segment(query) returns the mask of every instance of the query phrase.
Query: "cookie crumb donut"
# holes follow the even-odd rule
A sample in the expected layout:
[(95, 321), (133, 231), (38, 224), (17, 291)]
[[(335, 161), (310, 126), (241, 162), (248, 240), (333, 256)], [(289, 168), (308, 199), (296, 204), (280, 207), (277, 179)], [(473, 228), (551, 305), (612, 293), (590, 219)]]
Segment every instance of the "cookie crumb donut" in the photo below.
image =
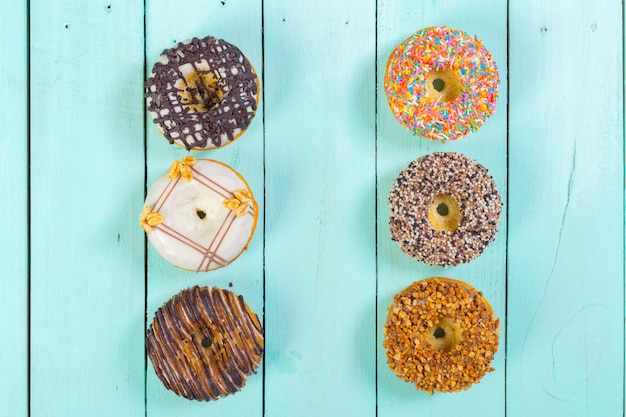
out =
[(501, 200), (494, 181), (487, 169), (474, 160), (461, 154), (452, 152), (436, 152), (419, 158), (408, 165), (395, 180), (388, 198), (388, 202), (391, 215), (389, 220), (391, 239), (397, 242), (403, 251), (414, 259), (438, 266), (453, 266), (468, 262), (479, 256), (495, 237), (502, 208)]
[(492, 115), (495, 109), (499, 91), (499, 79), (497, 67), (491, 55), (478, 38), (456, 29), (441, 26), (422, 29), (398, 45), (388, 58), (384, 79), (384, 87), (390, 107), (396, 119), (415, 134), (428, 139), (441, 141), (456, 140), (481, 127), (488, 117)]
[(185, 398), (203, 401), (215, 400), (239, 391), (245, 386), (247, 378), (258, 369), (263, 355), (264, 345), (263, 330), (258, 318), (244, 301), (243, 297), (223, 289), (197, 286), (180, 292), (165, 303), (156, 313), (146, 335), (146, 346), (149, 357), (156, 373), (166, 388)]
[(236, 259), (247, 247), (254, 233), (258, 217), (258, 207), (251, 190), (244, 178), (229, 166), (217, 161), (186, 156), (180, 161), (175, 161), (167, 172), (155, 181), (148, 192), (140, 218), (140, 224), (145, 230), (152, 245), (164, 258), (179, 268), (199, 272), (209, 271), (226, 266)]
[(162, 52), (145, 84), (145, 93), (147, 108), (159, 130), (170, 142), (184, 147), (188, 150), (203, 150), (217, 148), (231, 143), (245, 132), (256, 113), (259, 95), (259, 80), (250, 62), (237, 47), (221, 39), (209, 36), (202, 39), (194, 38)]
[(488, 302), (481, 293), (466, 283), (448, 278), (434, 277), (415, 282), (395, 296), (391, 305), (383, 328), (384, 338), (383, 342), (389, 367), (403, 381), (413, 383), (418, 390), (425, 391), (432, 395), (435, 391), (442, 392), (455, 392), (468, 389), (472, 384), (478, 383), (486, 373), (495, 370), (490, 365), (498, 348), (499, 330), (499, 321)]

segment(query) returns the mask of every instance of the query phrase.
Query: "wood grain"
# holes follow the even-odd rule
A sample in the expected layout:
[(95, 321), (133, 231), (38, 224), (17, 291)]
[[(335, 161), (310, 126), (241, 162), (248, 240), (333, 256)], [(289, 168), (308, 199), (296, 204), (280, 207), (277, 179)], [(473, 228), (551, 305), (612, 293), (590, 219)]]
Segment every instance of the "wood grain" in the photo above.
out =
[[(400, 171), (412, 160), (435, 151), (450, 151), (462, 153), (476, 160), (488, 169), (496, 183), (503, 202), (506, 202), (506, 102), (507, 96), (506, 69), (506, 4), (486, 0), (468, 3), (459, 1), (441, 2), (382, 1), (378, 2), (377, 34), (378, 46), (377, 156), (378, 248), (378, 327), (377, 332), (378, 364), (378, 416), (418, 414), (425, 416), (446, 415), (468, 415), (499, 416), (504, 414), (505, 403), (504, 394), (505, 299), (506, 277), (505, 262), (506, 244), (506, 226), (505, 206), (496, 238), (482, 255), (468, 264), (450, 268), (434, 267), (416, 261), (405, 255), (390, 237), (387, 198), (392, 183)], [(382, 343), (382, 327), (394, 295), (413, 282), (432, 276), (442, 276), (462, 280), (482, 291), (501, 321), (500, 349), (492, 364), (497, 370), (486, 375), (480, 383), (468, 391), (456, 394), (436, 394), (432, 397), (395, 377), (388, 367)], [(397, 44), (421, 28), (439, 25), (447, 25), (477, 36), (491, 53), (498, 66), (501, 79), (499, 101), (495, 112), (479, 130), (457, 141), (445, 143), (433, 142), (415, 136), (396, 121), (388, 107), (385, 93), (382, 89), (385, 65), (388, 57)]]
[(30, 2), (31, 36), (31, 235), (31, 412), (32, 416), (90, 415), (95, 412), (110, 415), (144, 415), (144, 280), (143, 235), (132, 209), (141, 206), (144, 171), (142, 91), (143, 47), (143, 7), (141, 3), (89, 1), (75, 2), (50, 2), (35, 0)]
[[(623, 1), (495, 0), (358, 0), (309, 2), (246, 0), (55, 1), (32, 0), (5, 4), (0, 15), (0, 85), (2, 89), (0, 156), (0, 311), (5, 318), (8, 340), (0, 344), (0, 415), (15, 416), (290, 416), (543, 416), (622, 416), (624, 412), (624, 79)], [(216, 159), (233, 167), (247, 178), (262, 213), (251, 245), (234, 264), (220, 270), (198, 274), (177, 269), (165, 261), (146, 241), (138, 220), (147, 186), (188, 152), (166, 142), (144, 111), (143, 79), (160, 53), (183, 39), (210, 34), (237, 45), (251, 61), (261, 79), (263, 98), (249, 130), (233, 144), (215, 151), (191, 152), (194, 157)], [(483, 292), (501, 320), (500, 349), (492, 365), (497, 369), (465, 393), (428, 396), (396, 378), (388, 368), (382, 344), (382, 328), (392, 296), (415, 280), (438, 275), (464, 280)], [(215, 285), (241, 294), (265, 324), (266, 355), (261, 369), (240, 393), (208, 404), (185, 400), (164, 389), (145, 356), (144, 333), (157, 308), (178, 291), (196, 285)], [(479, 36), (501, 69), (500, 99), (495, 113), (478, 132), (444, 145), (415, 137), (392, 117), (382, 86), (385, 61), (394, 47), (421, 27), (444, 24)], [(474, 261), (456, 268), (431, 267), (408, 258), (389, 237), (387, 195), (396, 176), (411, 160), (435, 151), (459, 151), (483, 164), (494, 177), (505, 206), (496, 240)]]
[(27, 68), (28, 40), (27, 13), (26, 2), (20, 1), (4, 5), (0, 20), (0, 38), (7, 41), (0, 42), (0, 90), (3, 96), (0, 106), (0, 124), (3, 130), (3, 136), (0, 140), (0, 194), (0, 230), (2, 234), (0, 241), (0, 267), (2, 274), (0, 289), (0, 315), (6, 319), (5, 328), (9, 337), (0, 344), (0, 387), (0, 415), (26, 416), (28, 408), (28, 358), (27, 343), (28, 321), (27, 291), (28, 281), (27, 189), (28, 185), (28, 96), (27, 92), (28, 74)]
[(266, 141), (266, 329), (267, 347), (266, 360), (265, 411), (267, 416), (373, 416), (375, 412), (375, 162), (374, 124), (375, 12), (374, 2), (357, 0), (340, 2), (324, 0), (319, 2), (265, 1), (264, 20), (265, 47)]
[(600, 8), (590, 2), (550, 2), (532, 1), (511, 3), (511, 68), (510, 183), (510, 218), (516, 220), (511, 225), (509, 240), (509, 295), (508, 304), (509, 336), (507, 394), (508, 416), (557, 415), (588, 415), (623, 416), (623, 342), (624, 294), (623, 125), (622, 9), (619, 1), (606, 1)]
[[(248, 248), (236, 261), (224, 268), (206, 273), (195, 273), (178, 269), (166, 261), (148, 244), (147, 321), (152, 321), (155, 311), (168, 299), (182, 289), (197, 285), (207, 285), (221, 287), (242, 295), (261, 321), (263, 314), (263, 229), (263, 194), (264, 190), (263, 151), (263, 104), (261, 99), (257, 113), (248, 130), (232, 144), (216, 150), (190, 152), (194, 157), (214, 159), (229, 165), (240, 173), (249, 184), (259, 205), (260, 214), (255, 234)], [(262, 52), (262, 26), (261, 0), (255, 0), (243, 2), (190, 0), (183, 2), (157, 0), (146, 3), (146, 56), (148, 73), (163, 50), (175, 46), (178, 42), (194, 37), (215, 36), (236, 45), (248, 58), (261, 78), (263, 69)], [(263, 372), (261, 368), (256, 375), (250, 376), (243, 391), (213, 402), (205, 403), (186, 400), (165, 389), (148, 363), (146, 408), (148, 416), (196, 416), (200, 413), (209, 413), (213, 416), (262, 416), (263, 392)], [(189, 153), (176, 145), (170, 145), (147, 115), (147, 157), (148, 187), (159, 176), (168, 170), (172, 162)], [(138, 214), (143, 207), (139, 204), (135, 209)]]

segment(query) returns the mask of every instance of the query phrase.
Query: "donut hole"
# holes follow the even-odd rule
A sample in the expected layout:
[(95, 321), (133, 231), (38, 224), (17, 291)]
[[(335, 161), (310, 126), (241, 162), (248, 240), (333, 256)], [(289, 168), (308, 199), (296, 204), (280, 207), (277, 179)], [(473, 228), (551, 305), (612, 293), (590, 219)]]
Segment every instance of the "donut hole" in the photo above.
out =
[(438, 194), (435, 198), (429, 209), (428, 218), (433, 228), (443, 231), (452, 232), (458, 228), (462, 218), (460, 208), (455, 198), (448, 194)]
[(427, 331), (427, 340), (432, 347), (438, 350), (449, 351), (462, 340), (462, 331), (459, 325), (453, 319), (445, 317), (433, 325), (432, 328)]
[(461, 85), (460, 78), (457, 72), (451, 69), (436, 69), (430, 71), (426, 76), (426, 95), (433, 99), (448, 102), (457, 98), (461, 93)]
[(190, 112), (197, 113), (204, 113), (218, 106), (224, 94), (223, 86), (221, 84), (218, 77), (212, 72), (200, 72), (194, 71), (187, 74), (177, 83), (178, 95), (181, 104), (187, 108)]
[(196, 213), (199, 219), (200, 218), (202, 221), (206, 216), (207, 215), (205, 211), (200, 209), (196, 209)]
[(445, 87), (445, 81), (439, 78), (435, 78), (437, 79), (434, 79), (432, 84), (436, 91), (441, 92)]

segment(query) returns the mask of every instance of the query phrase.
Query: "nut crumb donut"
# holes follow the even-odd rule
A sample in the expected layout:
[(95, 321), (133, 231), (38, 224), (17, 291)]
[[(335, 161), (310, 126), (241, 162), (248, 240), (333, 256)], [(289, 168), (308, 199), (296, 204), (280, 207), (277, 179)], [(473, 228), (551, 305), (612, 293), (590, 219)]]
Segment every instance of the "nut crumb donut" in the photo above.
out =
[(196, 286), (180, 292), (167, 301), (156, 313), (146, 335), (146, 346), (149, 357), (156, 373), (166, 388), (185, 398), (203, 401), (215, 400), (221, 397), (238, 392), (244, 387), (248, 377), (257, 370), (262, 359), (264, 347), (263, 331), (257, 316), (253, 313), (242, 297), (227, 290), (211, 287), (200, 287)]
[(435, 391), (442, 392), (456, 392), (468, 389), (473, 384), (478, 383), (486, 373), (495, 370), (490, 365), (498, 348), (499, 319), (495, 316), (491, 307), (481, 293), (466, 283), (448, 278), (434, 277), (415, 282), (395, 296), (389, 310), (383, 330), (384, 335), (383, 346), (386, 350), (387, 361), (390, 368), (403, 381), (413, 383), (418, 390), (425, 391), (432, 395)]
[(415, 259), (437, 266), (452, 266), (468, 262), (479, 256), (495, 237), (502, 207), (501, 201), (494, 180), (485, 168), (473, 159), (458, 153), (448, 152), (436, 152), (419, 158), (408, 165), (398, 176), (394, 182), (388, 200), (391, 215), (389, 221), (391, 238), (399, 244), (403, 252)]

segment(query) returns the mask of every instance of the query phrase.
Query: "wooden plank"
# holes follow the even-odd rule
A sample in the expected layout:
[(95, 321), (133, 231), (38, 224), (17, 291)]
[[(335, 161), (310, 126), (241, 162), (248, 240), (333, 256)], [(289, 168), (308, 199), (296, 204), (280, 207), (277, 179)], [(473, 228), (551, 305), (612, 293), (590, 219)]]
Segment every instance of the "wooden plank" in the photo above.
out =
[[(178, 269), (166, 261), (148, 243), (148, 297), (147, 316), (150, 323), (156, 310), (173, 295), (183, 289), (195, 285), (209, 285), (228, 289), (242, 295), (261, 320), (263, 314), (263, 106), (261, 99), (257, 113), (248, 130), (232, 144), (217, 150), (190, 152), (197, 158), (215, 159), (228, 164), (244, 176), (251, 188), (259, 205), (260, 214), (255, 234), (247, 250), (233, 263), (225, 268), (205, 273), (194, 273)], [(148, 73), (163, 50), (174, 46), (182, 40), (210, 35), (223, 39), (237, 46), (248, 57), (259, 76), (263, 76), (261, 0), (253, 0), (244, 2), (191, 0), (183, 3), (158, 0), (146, 3), (146, 15), (147, 67)], [(152, 416), (196, 416), (201, 413), (214, 415), (261, 416), (263, 400), (263, 369), (250, 377), (243, 391), (216, 401), (207, 403), (186, 400), (165, 389), (148, 362), (147, 387), (147, 415)], [(172, 162), (188, 154), (185, 150), (169, 143), (161, 136), (148, 115), (147, 132), (148, 187), (159, 176), (166, 172)], [(172, 23), (184, 21), (184, 25)]]
[(28, 136), (27, 53), (27, 2), (19, 1), (4, 6), (0, 19), (0, 37), (4, 40), (0, 45), (0, 54), (3, 58), (0, 64), (0, 84), (4, 99), (0, 104), (0, 124), (3, 130), (3, 138), (0, 142), (0, 191), (3, 196), (0, 200), (0, 228), (2, 235), (0, 242), (0, 266), (3, 276), (0, 292), (0, 313), (7, 321), (5, 325), (10, 339), (0, 345), (0, 374), (4, 376), (0, 382), (0, 415), (26, 416), (28, 404), (28, 365), (27, 340), (28, 324), (27, 287), (28, 283), (27, 230), (27, 213), (28, 160), (27, 155)]
[(601, 7), (587, 1), (517, 1), (511, 2), (510, 15), (511, 114), (510, 121), (510, 217), (509, 264), (509, 340), (507, 377), (507, 410), (509, 416), (548, 415), (587, 415), (622, 416), (624, 400), (623, 379), (624, 258), (623, 143), (623, 82), (621, 1), (604, 1)]
[[(505, 348), (506, 218), (504, 210), (498, 227), (499, 231), (495, 239), (483, 254), (468, 264), (450, 268), (434, 267), (416, 261), (405, 255), (390, 237), (387, 201), (392, 183), (403, 168), (418, 157), (438, 151), (462, 153), (476, 160), (488, 169), (496, 183), (503, 202), (506, 202), (506, 151), (507, 45), (506, 4), (495, 0), (436, 2), (393, 1), (379, 0), (378, 5), (378, 66), (377, 134), (378, 278), (377, 337), (378, 359), (378, 416), (419, 414), (420, 416), (459, 415), (502, 416), (505, 408), (504, 388), (505, 376), (504, 353)], [(429, 395), (415, 390), (414, 386), (398, 379), (388, 367), (382, 343), (382, 330), (393, 296), (413, 282), (432, 276), (443, 276), (463, 280), (482, 291), (501, 321), (500, 346), (492, 364), (497, 370), (486, 375), (479, 384), (462, 393)], [(387, 104), (387, 99), (382, 87), (386, 61), (396, 45), (421, 28), (440, 25), (454, 27), (479, 37), (493, 56), (498, 66), (501, 80), (499, 101), (495, 112), (478, 131), (456, 141), (445, 143), (433, 142), (415, 136), (396, 121)]]
[(509, 247), (509, 310), (508, 415), (587, 415), (622, 416), (624, 401), (623, 378), (624, 251), (623, 230), (623, 122), (622, 11), (620, 1), (605, 2), (601, 8), (585, 1), (565, 2), (511, 2), (511, 96), (511, 143), (510, 156), (511, 194), (510, 205), (511, 223)]
[(338, 2), (325, 0), (320, 2), (265, 1), (266, 127), (266, 190), (267, 220), (266, 249), (267, 299), (266, 416), (319, 416), (344, 415), (373, 416), (375, 412), (375, 188), (374, 134), (375, 2), (357, 0)]
[(143, 113), (143, 4), (139, 2), (68, 1), (58, 2), (31, 0), (31, 248), (31, 416), (81, 416), (104, 410), (111, 415), (143, 415), (145, 411), (144, 386), (144, 237), (136, 216), (142, 205), (144, 184)]

